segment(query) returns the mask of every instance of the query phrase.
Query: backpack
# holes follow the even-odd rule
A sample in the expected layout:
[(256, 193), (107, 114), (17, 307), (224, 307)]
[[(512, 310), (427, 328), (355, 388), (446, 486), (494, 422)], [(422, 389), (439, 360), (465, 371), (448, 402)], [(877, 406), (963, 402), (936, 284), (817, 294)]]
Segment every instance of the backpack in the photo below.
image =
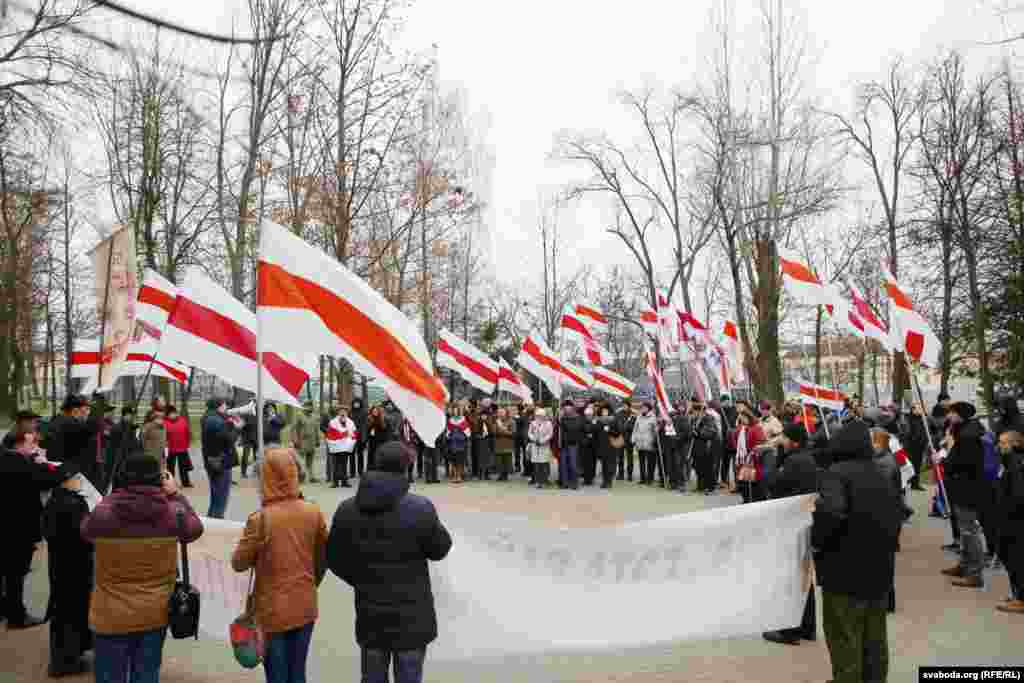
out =
[(996, 437), (992, 432), (986, 431), (982, 438), (984, 473), (984, 477), (986, 481), (997, 481), (999, 477), (1000, 467), (1000, 458), (996, 444)]

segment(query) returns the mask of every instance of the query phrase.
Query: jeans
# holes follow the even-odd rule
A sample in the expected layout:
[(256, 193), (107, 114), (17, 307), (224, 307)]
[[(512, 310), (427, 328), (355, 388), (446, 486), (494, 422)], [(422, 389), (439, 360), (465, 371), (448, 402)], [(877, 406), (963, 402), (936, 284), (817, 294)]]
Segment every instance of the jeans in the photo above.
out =
[(965, 577), (981, 577), (985, 562), (985, 544), (977, 510), (954, 504), (959, 529), (961, 553), (960, 560), (960, 567)]
[(887, 612), (884, 599), (880, 602), (861, 601), (847, 595), (823, 591), (823, 626), (830, 655), (833, 674), (832, 683), (844, 683), (883, 682), (887, 680), (889, 652), (887, 636)]
[(190, 483), (189, 471), (191, 470), (190, 454), (186, 451), (180, 452), (169, 453), (167, 463), (168, 470), (172, 476), (177, 476), (180, 483), (184, 486), (188, 486)]
[(213, 473), (207, 470), (210, 484), (210, 500), (208, 512), (208, 517), (216, 519), (223, 519), (225, 515), (228, 504), (231, 488), (231, 469), (226, 469), (219, 473)]
[(267, 683), (306, 683), (306, 663), (315, 622), (286, 632), (267, 634), (265, 645), (264, 666)]
[(579, 445), (567, 445), (562, 448), (559, 460), (559, 482), (564, 485), (575, 488), (578, 484), (578, 463)]
[(362, 683), (389, 683), (389, 669), (393, 669), (394, 676), (393, 683), (421, 683), (423, 679), (423, 673), (426, 649), (395, 652), (363, 648), (361, 656), (362, 676)]
[(95, 663), (95, 683), (158, 683), (160, 674), (163, 647), (167, 628), (163, 628), (137, 633), (110, 635), (96, 634), (94, 638)]

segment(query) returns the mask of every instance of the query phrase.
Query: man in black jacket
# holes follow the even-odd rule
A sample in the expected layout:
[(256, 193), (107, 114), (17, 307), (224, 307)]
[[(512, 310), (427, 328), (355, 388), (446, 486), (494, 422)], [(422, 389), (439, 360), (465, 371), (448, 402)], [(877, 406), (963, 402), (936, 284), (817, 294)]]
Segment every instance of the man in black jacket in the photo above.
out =
[(350, 477), (354, 479), (362, 475), (364, 469), (365, 455), (367, 440), (366, 428), (367, 424), (367, 411), (360, 398), (354, 398), (351, 405), (350, 418), (356, 426), (358, 436), (353, 457), (350, 460)]
[(888, 672), (887, 612), (893, 579), (898, 534), (903, 517), (901, 498), (875, 464), (868, 426), (855, 420), (843, 428), (830, 440), (829, 449), (835, 464), (821, 476), (819, 497), (815, 508), (811, 543), (816, 552), (815, 558), (818, 582), (823, 595), (823, 626), (830, 653), (834, 681), (886, 681)]
[(958, 402), (950, 406), (947, 419), (951, 426), (953, 444), (945, 461), (945, 485), (954, 510), (960, 537), (960, 561), (957, 566), (945, 569), (942, 573), (953, 578), (953, 584), (957, 586), (978, 588), (983, 586), (982, 574), (985, 560), (985, 546), (980, 521), (980, 513), (989, 500), (990, 487), (984, 476), (984, 450), (982, 442), (985, 430), (976, 416), (976, 411), (972, 403)]
[(362, 650), (362, 680), (387, 681), (389, 669), (394, 668), (396, 683), (419, 683), (422, 679), (426, 647), (437, 638), (437, 621), (427, 561), (440, 561), (446, 557), (453, 543), (429, 498), (408, 493), (409, 483), (405, 474), (409, 463), (400, 443), (392, 441), (381, 446), (376, 455), (375, 467), (361, 479), (356, 496), (342, 502), (335, 513), (327, 547), (328, 568), (340, 579), (355, 589), (356, 639)]
[(576, 490), (579, 485), (578, 479), (579, 475), (580, 452), (585, 440), (588, 427), (588, 421), (585, 417), (578, 414), (574, 406), (569, 400), (563, 404), (562, 412), (559, 422), (561, 441), (561, 448), (559, 461), (559, 485)]
[(45, 447), (49, 461), (75, 464), (79, 471), (94, 484), (99, 482), (98, 442), (97, 437), (102, 427), (102, 414), (90, 418), (90, 407), (85, 398), (77, 395), (69, 395), (62, 406), (62, 414), (58, 416), (50, 423)]
[[(765, 479), (765, 485), (772, 498), (777, 498), (818, 493), (819, 471), (814, 454), (807, 446), (808, 435), (803, 425), (791, 423), (784, 426), (778, 468)], [(813, 585), (809, 591), (801, 624), (797, 627), (766, 632), (762, 637), (772, 642), (794, 645), (802, 640), (816, 641), (816, 609), (815, 590)]]
[(714, 494), (717, 486), (716, 455), (720, 440), (720, 432), (716, 420), (707, 412), (703, 401), (695, 397), (692, 402), (690, 420), (692, 427), (690, 435), (693, 440), (692, 448), (688, 443), (686, 447), (691, 449), (692, 461), (698, 475), (698, 490), (703, 491), (705, 495)]
[(924, 490), (920, 483), (920, 474), (924, 461), (924, 455), (928, 452), (929, 440), (928, 427), (925, 422), (927, 418), (923, 415), (920, 403), (914, 402), (911, 407), (911, 411), (907, 421), (906, 439), (903, 444), (914, 467), (915, 473), (910, 482), (911, 489), (918, 491)]
[(204, 465), (210, 484), (210, 498), (208, 517), (218, 519), (224, 518), (229, 499), (231, 486), (231, 471), (235, 464), (235, 444), (237, 437), (237, 428), (226, 416), (227, 405), (224, 399), (210, 399), (207, 403), (207, 411), (201, 420), (201, 440)]

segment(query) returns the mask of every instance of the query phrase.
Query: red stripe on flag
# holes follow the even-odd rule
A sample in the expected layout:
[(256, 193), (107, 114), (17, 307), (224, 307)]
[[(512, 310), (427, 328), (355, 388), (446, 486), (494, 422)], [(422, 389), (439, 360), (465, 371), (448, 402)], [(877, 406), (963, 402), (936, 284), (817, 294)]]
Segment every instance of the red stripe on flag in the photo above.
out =
[[(256, 337), (254, 333), (234, 320), (181, 296), (168, 323), (187, 333), (254, 362), (257, 361)], [(278, 384), (292, 395), (297, 396), (308, 378), (308, 374), (303, 370), (293, 365), (274, 352), (264, 351), (263, 356), (263, 365)]]
[(817, 285), (821, 285), (820, 281), (809, 268), (802, 263), (795, 261), (788, 260), (780, 256), (780, 265), (783, 273), (794, 279), (808, 284)]
[(645, 323), (658, 324), (658, 316), (656, 311), (649, 309), (641, 311), (641, 321)]
[(887, 294), (891, 301), (899, 308), (909, 311), (914, 311), (913, 305), (909, 297), (894, 283), (890, 281), (885, 284)]
[(173, 310), (177, 298), (176, 297), (161, 290), (146, 286), (144, 286), (139, 290), (138, 297), (138, 303), (148, 304), (161, 309), (170, 314)]
[(725, 322), (724, 329), (724, 335), (729, 338), (735, 341), (738, 341), (738, 333), (737, 328), (734, 322), (730, 320)]
[(561, 364), (557, 359), (552, 358), (544, 354), (538, 345), (529, 336), (524, 343), (523, 351), (532, 357), (543, 366), (560, 373), (562, 371)]
[(586, 381), (582, 378), (576, 374), (571, 371), (567, 366), (563, 365), (561, 369), (562, 373), (576, 384), (583, 387), (587, 387), (588, 385)]
[(595, 379), (605, 385), (616, 389), (627, 395), (633, 391), (630, 388), (613, 378), (595, 371), (594, 374)]
[(583, 323), (576, 318), (567, 314), (564, 314), (561, 322), (561, 327), (575, 332), (587, 339), (592, 339), (592, 336), (590, 332)]
[(346, 300), (314, 283), (292, 274), (275, 264), (259, 262), (258, 306), (311, 310), (331, 332), (394, 382), (405, 389), (428, 400), (438, 407), (444, 408), (447, 396), (444, 387), (429, 369), (424, 367), (390, 332)]
[(474, 359), (458, 350), (446, 342), (443, 338), (439, 338), (437, 342), (437, 350), (450, 356), (455, 359), (458, 364), (490, 383), (496, 383), (498, 380), (498, 374), (488, 367), (480, 363)]
[(504, 380), (518, 386), (523, 386), (520, 377), (516, 374), (512, 368), (502, 365), (499, 369), (499, 379)]
[(577, 314), (591, 319), (599, 323), (604, 324), (608, 323), (607, 317), (599, 311), (581, 304), (577, 304), (576, 311)]

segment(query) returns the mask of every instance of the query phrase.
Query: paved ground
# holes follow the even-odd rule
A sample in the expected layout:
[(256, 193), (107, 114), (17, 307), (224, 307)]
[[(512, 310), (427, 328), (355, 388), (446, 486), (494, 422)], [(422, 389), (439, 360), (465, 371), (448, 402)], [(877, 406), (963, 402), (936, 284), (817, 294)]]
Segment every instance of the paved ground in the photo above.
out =
[[(1023, 665), (1024, 657), (1019, 638), (1024, 632), (1024, 617), (1001, 614), (993, 608), (1008, 592), (1005, 573), (994, 573), (987, 591), (953, 589), (938, 571), (956, 560), (940, 551), (949, 525), (925, 516), (926, 495), (918, 492), (912, 501), (919, 512), (902, 536), (903, 551), (897, 556), (897, 613), (888, 620), (892, 658), (891, 681), (916, 681), (916, 667), (930, 664)], [(822, 636), (817, 642), (791, 647), (774, 645), (755, 638), (679, 643), (657, 647), (582, 654), (565, 653), (448, 663), (429, 663), (426, 679), (432, 683), (588, 682), (593, 683), (694, 681), (783, 683), (826, 681), (830, 676), (828, 652)], [(458, 508), (500, 511), (527, 515), (543, 522), (568, 526), (600, 526), (700, 509), (704, 506), (734, 504), (730, 496), (678, 495), (623, 482), (610, 492), (591, 489), (574, 493), (530, 490), (519, 480), (507, 484), (471, 483), (458, 488), (446, 485), (417, 486), (418, 491), (434, 498), (441, 512)], [(357, 658), (350, 640), (352, 611), (348, 590), (321, 591), (322, 617), (315, 631), (309, 681), (359, 681)], [(164, 683), (191, 683), (213, 680), (229, 683), (262, 680), (262, 672), (242, 672), (224, 642), (169, 640), (165, 650)], [(4, 632), (0, 640), (0, 682), (40, 681), (45, 677), (47, 632), (45, 627), (27, 632)], [(228, 516), (240, 521), (256, 506), (256, 494), (251, 479), (234, 489)], [(44, 552), (39, 552), (29, 582), (33, 607), (41, 613), (47, 591)], [(307, 485), (307, 497), (319, 503), (329, 516), (346, 491)], [(207, 506), (204, 481), (189, 493), (199, 511)], [(687, 610), (688, 605), (651, 605), (651, 609)], [(93, 680), (88, 676), (70, 680)]]

